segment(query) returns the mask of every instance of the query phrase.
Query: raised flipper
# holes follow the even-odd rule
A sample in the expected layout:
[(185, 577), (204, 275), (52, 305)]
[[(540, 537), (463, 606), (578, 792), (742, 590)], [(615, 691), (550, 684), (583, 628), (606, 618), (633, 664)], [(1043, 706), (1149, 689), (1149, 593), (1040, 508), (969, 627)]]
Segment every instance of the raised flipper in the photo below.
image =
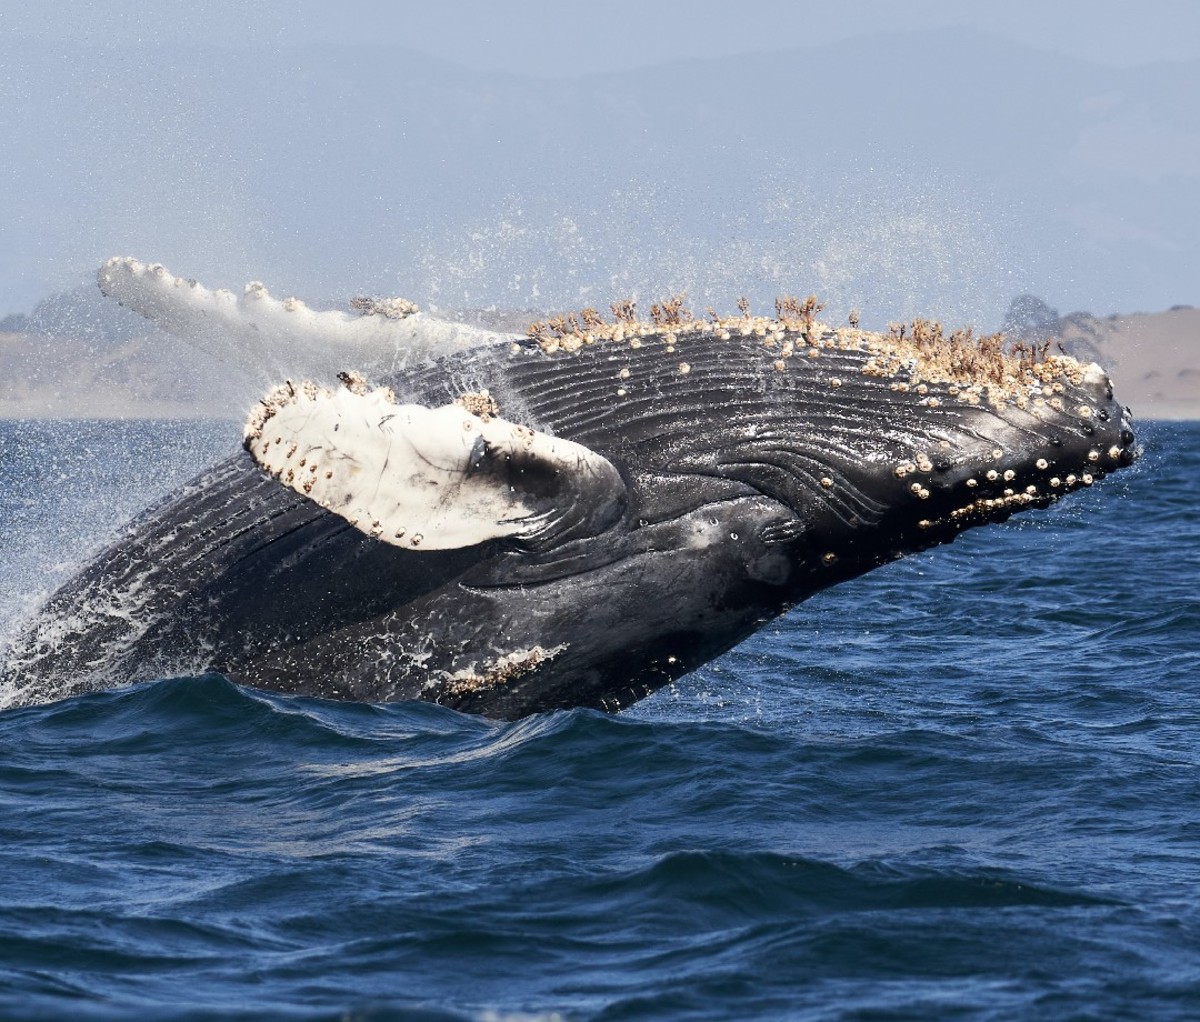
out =
[(457, 403), (436, 408), (398, 403), (389, 388), (369, 391), (359, 377), (342, 376), (345, 386), (332, 391), (309, 382), (283, 385), (266, 396), (245, 425), (245, 446), (260, 467), (284, 484), (340, 516), (371, 537), (408, 549), (453, 549), (509, 537), (536, 548), (599, 533), (618, 521), (627, 503), (623, 477), (606, 458), (585, 447), (499, 418), (487, 393), (466, 395)]
[(248, 283), (240, 297), (227, 290), (210, 290), (198, 282), (174, 276), (161, 265), (143, 263), (128, 257), (113, 257), (97, 271), (100, 291), (184, 340), (222, 360), (255, 371), (331, 378), (338, 369), (347, 366), (393, 370), (453, 351), (512, 339), (508, 336), (418, 312), (415, 305), (400, 299), (354, 301), (355, 313), (312, 310), (297, 298), (275, 299), (260, 282)]

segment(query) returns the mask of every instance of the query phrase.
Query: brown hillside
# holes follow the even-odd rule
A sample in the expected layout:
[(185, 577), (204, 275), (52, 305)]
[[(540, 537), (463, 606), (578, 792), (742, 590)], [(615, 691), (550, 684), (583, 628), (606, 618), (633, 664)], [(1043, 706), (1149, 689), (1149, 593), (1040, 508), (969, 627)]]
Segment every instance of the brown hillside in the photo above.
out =
[(0, 332), (0, 418), (212, 418), (237, 417), (224, 399), (241, 376), (172, 338), (141, 337), (97, 349), (75, 342), (68, 342), (34, 334)]
[[(98, 350), (31, 334), (0, 333), (0, 417), (239, 417), (258, 391), (246, 375), (219, 364), (175, 339), (161, 336), (138, 338)], [(1078, 357), (1099, 362), (1111, 373), (1118, 396), (1140, 418), (1200, 418), (1200, 309), (1180, 305), (1165, 312), (1098, 317), (1078, 312), (1057, 321), (1057, 332), (1067, 350)], [(528, 312), (515, 317), (527, 322)]]
[(1059, 320), (1059, 331), (1066, 349), (1078, 357), (1095, 359), (1110, 372), (1118, 396), (1140, 418), (1200, 418), (1200, 310), (1189, 306), (1177, 306), (1167, 311), (1151, 314), (1139, 313), (1098, 318), (1081, 312)]

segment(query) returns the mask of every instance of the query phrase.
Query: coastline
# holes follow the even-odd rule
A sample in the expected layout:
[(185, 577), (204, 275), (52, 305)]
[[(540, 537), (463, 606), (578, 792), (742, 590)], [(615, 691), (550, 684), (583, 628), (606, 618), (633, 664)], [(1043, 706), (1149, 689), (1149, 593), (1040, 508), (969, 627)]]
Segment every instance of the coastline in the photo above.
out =
[[(0, 420), (111, 419), (242, 420), (267, 384), (190, 347), (185, 341), (163, 334), (145, 334), (119, 341), (96, 343), (56, 336), (0, 331)], [(1200, 309), (1182, 305), (1157, 313), (1116, 314), (1105, 317), (1079, 312), (1045, 323), (1041, 337), (1057, 341), (1068, 352), (1084, 362), (1096, 361), (1110, 374), (1117, 395), (1139, 421), (1200, 421)], [(534, 315), (528, 310), (506, 314), (487, 313), (487, 326), (518, 330), (514, 323)], [(462, 316), (467, 321), (484, 321), (481, 312)]]
[[(226, 421), (232, 423), (240, 422), (244, 415), (183, 402), (131, 401), (124, 397), (99, 395), (86, 398), (31, 399), (24, 401), (0, 400), (0, 421), (116, 421), (169, 420), (207, 422)], [(1200, 422), (1200, 401), (1131, 403), (1134, 422), (1160, 421)]]
[(182, 402), (142, 402), (134, 403), (118, 398), (110, 399), (78, 399), (15, 401), (0, 400), (0, 421), (119, 421), (164, 420), (207, 422), (227, 421), (233, 423), (240, 421), (241, 416)]

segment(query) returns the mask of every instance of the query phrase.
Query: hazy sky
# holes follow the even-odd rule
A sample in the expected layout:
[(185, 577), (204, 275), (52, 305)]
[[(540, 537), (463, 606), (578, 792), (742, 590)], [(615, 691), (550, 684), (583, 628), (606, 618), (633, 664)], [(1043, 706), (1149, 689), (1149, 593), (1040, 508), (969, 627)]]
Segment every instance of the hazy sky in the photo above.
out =
[(969, 26), (1025, 44), (1103, 64), (1126, 66), (1155, 61), (1200, 58), (1200, 3), (1190, 0), (1006, 0), (1000, 4), (963, 0), (844, 0), (838, 3), (783, 0), (615, 0), (583, 3), (558, 0), (383, 2), (376, 0), (301, 0), (288, 4), (266, 0), (202, 0), (198, 3), (153, 5), (142, 0), (59, 0), (45, 4), (0, 0), (0, 32), (121, 42), (183, 39), (250, 46), (336, 42), (387, 43), (490, 69), (508, 67), (526, 74), (569, 76), (655, 64), (682, 55), (734, 54), (829, 44), (864, 34)]
[[(328, 300), (360, 288), (438, 303), (565, 307), (657, 286), (726, 301), (744, 289), (813, 288), (883, 317), (925, 311), (995, 325), (1011, 297), (1028, 290), (1067, 310), (1130, 311), (1195, 301), (1200, 244), (1200, 1), (1014, 0), (998, 3), (901, 0), (806, 4), (780, 0), (423, 2), (202, 0), (153, 4), (147, 0), (0, 1), (0, 314), (30, 308), (47, 294), (86, 284), (103, 257), (131, 253), (227, 288), (260, 276), (273, 287)], [(476, 74), (446, 73), (425, 55), (471, 67)], [(691, 64), (660, 74), (654, 67), (683, 60)]]

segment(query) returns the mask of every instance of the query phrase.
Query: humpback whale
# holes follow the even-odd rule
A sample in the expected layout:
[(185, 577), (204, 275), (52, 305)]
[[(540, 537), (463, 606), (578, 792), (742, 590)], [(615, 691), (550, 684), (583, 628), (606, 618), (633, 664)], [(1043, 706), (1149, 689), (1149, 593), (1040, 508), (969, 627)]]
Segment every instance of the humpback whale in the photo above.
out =
[(268, 392), (246, 418), (244, 448), (136, 518), (110, 547), (55, 593), (15, 637), (0, 675), (21, 703), (176, 674), (216, 670), (240, 683), (282, 692), (371, 701), (421, 699), (504, 719), (572, 705), (616, 711), (723, 653), (810, 595), (911, 553), (949, 542), (963, 531), (1048, 505), (1135, 460), (1129, 417), (1101, 368), (1040, 346), (1017, 346), (917, 319), (883, 333), (823, 323), (816, 299), (779, 298), (774, 316), (692, 314), (678, 297), (654, 304), (643, 321), (630, 301), (537, 323), (523, 336), (495, 334), (429, 317), (403, 302), (358, 301), (353, 313), (315, 312), (294, 299), (276, 300), (258, 283), (237, 298), (126, 258), (106, 262), (98, 277), (105, 293), (225, 356), (253, 361), (285, 347), (294, 375)]

